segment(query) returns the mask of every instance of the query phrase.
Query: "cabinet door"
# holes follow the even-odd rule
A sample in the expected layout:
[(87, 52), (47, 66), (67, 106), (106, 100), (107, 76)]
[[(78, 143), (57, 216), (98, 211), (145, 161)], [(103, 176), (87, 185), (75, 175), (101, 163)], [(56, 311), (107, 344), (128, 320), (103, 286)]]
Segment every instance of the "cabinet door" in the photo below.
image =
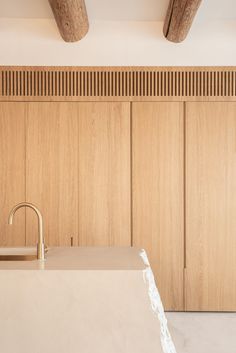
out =
[(187, 257), (186, 284), (186, 310), (219, 311), (236, 311), (236, 184), (236, 103), (205, 102), (203, 103), (187, 103), (186, 114), (186, 253)]
[(0, 246), (21, 246), (25, 245), (25, 209), (20, 209), (14, 217), (14, 222), (12, 226), (8, 226), (8, 216), (11, 209), (17, 203), (25, 201), (25, 121), (26, 103), (7, 103), (1, 102), (0, 105), (0, 183)]
[[(71, 244), (71, 236), (77, 245), (78, 233), (78, 140), (78, 103), (42, 103), (29, 103), (26, 122), (26, 191), (27, 201), (31, 202), (37, 205), (43, 214), (45, 235), (45, 242), (51, 246), (67, 246)], [(37, 221), (35, 215), (31, 210), (27, 210), (26, 226), (27, 234), (27, 245), (36, 244), (37, 232)]]
[(133, 146), (132, 153), (133, 169), (133, 244), (146, 250), (155, 273), (158, 286), (166, 310), (183, 310), (183, 279), (184, 257), (183, 210), (183, 130), (183, 108), (182, 103), (133, 103), (133, 109), (132, 134)]
[(87, 246), (129, 246), (131, 243), (131, 205), (130, 196), (131, 192), (130, 163), (130, 107), (129, 103), (81, 103), (79, 106), (79, 244)]
[[(47, 245), (70, 245), (72, 236), (74, 245), (130, 245), (131, 238), (130, 225), (130, 189), (130, 109), (128, 103), (29, 103), (26, 125), (26, 188), (27, 200), (32, 202), (39, 206), (43, 213), (45, 222), (45, 234)], [(27, 244), (35, 244), (37, 235), (37, 223), (32, 212), (27, 210)]]

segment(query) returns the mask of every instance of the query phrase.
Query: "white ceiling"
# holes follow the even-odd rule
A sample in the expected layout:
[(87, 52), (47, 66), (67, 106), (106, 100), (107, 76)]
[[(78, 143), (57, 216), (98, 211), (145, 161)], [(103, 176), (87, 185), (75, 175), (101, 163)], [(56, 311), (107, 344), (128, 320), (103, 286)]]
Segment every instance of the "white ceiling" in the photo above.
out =
[[(169, 0), (86, 0), (87, 9), (90, 20), (131, 21), (163, 21), (165, 15)], [(49, 18), (53, 16), (47, 0), (0, 0), (0, 17), (4, 18)], [(231, 19), (229, 20), (236, 19), (236, 0), (203, 0), (198, 15), (198, 19), (206, 21), (208, 20)]]

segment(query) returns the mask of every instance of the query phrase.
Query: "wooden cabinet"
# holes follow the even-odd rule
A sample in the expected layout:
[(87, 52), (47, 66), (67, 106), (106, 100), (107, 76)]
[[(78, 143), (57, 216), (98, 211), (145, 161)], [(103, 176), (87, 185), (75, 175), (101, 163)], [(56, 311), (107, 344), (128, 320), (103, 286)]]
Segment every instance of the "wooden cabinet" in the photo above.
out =
[(79, 118), (79, 219), (79, 245), (88, 246), (127, 246), (131, 245), (131, 209), (130, 205), (131, 201), (130, 152), (130, 103), (81, 103), (78, 108)]
[(1, 160), (0, 177), (1, 194), (0, 199), (0, 246), (36, 244), (37, 224), (35, 215), (30, 209), (17, 212), (13, 227), (7, 225), (9, 211), (14, 204), (23, 201), (35, 203), (42, 211), (44, 218), (46, 243), (51, 246), (70, 246), (73, 239), (73, 245), (90, 246), (96, 245), (107, 246), (137, 246), (146, 248), (166, 310), (236, 310), (236, 204), (236, 103), (231, 102), (134, 102), (42, 102), (8, 103), (0, 102), (0, 156)]
[(13, 103), (1, 102), (0, 105), (0, 246), (17, 246), (25, 244), (25, 209), (20, 209), (16, 215), (14, 221), (14, 227), (8, 225), (8, 215), (13, 205), (20, 202), (25, 201), (25, 127), (26, 105), (23, 103)]
[(221, 311), (236, 311), (236, 183), (236, 103), (225, 103), (215, 102), (199, 103), (187, 103), (186, 110), (186, 257), (186, 310)]
[[(79, 216), (78, 193), (79, 187), (78, 182), (79, 166), (79, 138), (79, 108), (77, 103), (27, 103), (26, 134), (26, 200), (37, 205), (43, 214), (46, 243), (51, 246), (70, 246), (72, 237), (74, 244), (78, 244), (78, 222)], [(27, 245), (31, 245), (36, 243), (37, 233), (37, 224), (35, 215), (31, 210), (27, 210), (26, 225), (26, 233)]]
[[(27, 199), (37, 204), (45, 215), (45, 235), (49, 245), (70, 245), (73, 237), (73, 245), (104, 245), (130, 245), (130, 141), (130, 113), (129, 104), (125, 103), (29, 103), (27, 121), (26, 172), (26, 191)], [(29, 244), (35, 243), (36, 229), (37, 224), (27, 210), (27, 240)]]
[(183, 157), (184, 153), (183, 146), (183, 103), (133, 103), (132, 140), (133, 208), (133, 244), (146, 249), (156, 276), (159, 289), (166, 309), (171, 310), (183, 310), (183, 279), (184, 257), (184, 236), (183, 173)]
[(116, 245), (127, 246), (131, 244), (131, 218), (130, 135), (130, 103), (94, 103), (35, 102), (31, 103), (0, 103), (0, 153), (2, 166), (0, 170), (1, 200), (1, 215), (0, 219), (1, 231), (0, 245), (31, 245), (36, 244), (37, 232), (37, 223), (35, 215), (32, 210), (18, 210), (13, 227), (8, 227), (7, 222), (8, 215), (12, 205), (26, 200), (37, 205), (43, 214), (46, 243), (51, 246), (70, 246), (73, 240), (73, 245)]

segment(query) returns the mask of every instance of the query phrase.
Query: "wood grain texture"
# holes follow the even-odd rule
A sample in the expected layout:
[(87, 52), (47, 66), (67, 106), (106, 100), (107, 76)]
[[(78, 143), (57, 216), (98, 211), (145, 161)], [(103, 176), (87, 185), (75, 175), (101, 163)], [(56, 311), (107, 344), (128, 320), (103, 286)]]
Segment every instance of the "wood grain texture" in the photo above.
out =
[[(44, 218), (45, 238), (46, 243), (51, 246), (71, 246), (71, 237), (73, 237), (75, 246), (78, 242), (78, 143), (78, 104), (74, 103), (29, 103), (26, 124), (26, 188), (27, 201), (36, 204), (42, 212)], [(27, 245), (31, 245), (36, 243), (37, 233), (37, 222), (34, 214), (31, 210), (27, 210)]]
[(28, 67), (10, 67), (0, 66), (0, 80), (2, 83), (0, 86), (0, 101), (90, 101), (120, 102), (169, 101), (236, 101), (236, 67)]
[(186, 132), (186, 242), (187, 246), (186, 251), (187, 256), (186, 309), (190, 311), (236, 311), (236, 219), (235, 215), (236, 205), (236, 103), (187, 103)]
[(49, 0), (58, 28), (63, 39), (67, 42), (73, 42), (78, 41), (84, 37), (88, 31), (89, 27), (88, 17), (87, 15), (86, 6), (84, 0)]
[(0, 103), (0, 159), (1, 163), (0, 168), (0, 246), (21, 246), (25, 245), (25, 210), (21, 209), (18, 211), (14, 218), (14, 222), (12, 226), (8, 226), (8, 218), (11, 208), (17, 203), (25, 201), (25, 117), (26, 103)]
[(183, 108), (181, 103), (133, 103), (133, 131), (132, 135), (133, 143), (133, 182), (132, 186), (133, 192), (133, 245), (146, 249), (156, 276), (158, 287), (166, 310), (183, 310), (183, 271), (184, 265), (183, 196)]
[(131, 243), (131, 218), (130, 195), (131, 190), (130, 179), (130, 106), (126, 103), (81, 103), (79, 109), (79, 220), (79, 245), (88, 246), (129, 246)]
[(183, 41), (186, 37), (191, 27), (192, 23), (200, 5), (202, 0), (170, 0), (165, 20), (164, 25), (163, 31), (164, 35), (169, 41), (178, 43)]

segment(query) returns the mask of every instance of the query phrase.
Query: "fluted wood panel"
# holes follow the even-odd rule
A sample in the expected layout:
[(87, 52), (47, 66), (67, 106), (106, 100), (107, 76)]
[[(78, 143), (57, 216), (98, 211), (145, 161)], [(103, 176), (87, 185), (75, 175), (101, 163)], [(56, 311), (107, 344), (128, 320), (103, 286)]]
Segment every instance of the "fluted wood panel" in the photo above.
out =
[[(36, 204), (43, 213), (46, 243), (51, 246), (60, 245), (71, 246), (71, 237), (76, 245), (78, 241), (78, 223), (79, 219), (78, 206), (78, 152), (79, 144), (78, 135), (79, 115), (77, 103), (28, 103), (27, 117), (26, 122), (26, 197), (28, 201)], [(26, 226), (27, 234), (27, 245), (36, 244), (37, 230), (37, 223), (35, 217), (31, 210), (27, 210)]]
[(132, 138), (133, 142), (132, 153), (133, 165), (132, 169), (133, 209), (133, 245), (146, 249), (153, 267), (165, 308), (169, 310), (183, 310), (183, 293), (184, 245), (184, 233), (183, 174), (183, 155), (184, 151), (183, 136), (184, 127), (183, 120), (183, 108), (182, 103), (133, 103)]
[(236, 205), (236, 103), (217, 103), (188, 103), (186, 111), (186, 253), (187, 257), (186, 268), (186, 309), (196, 311), (236, 311), (236, 219), (235, 215)]
[(232, 100), (236, 100), (236, 71), (235, 67), (109, 67), (40, 67), (0, 67), (0, 100), (8, 99), (13, 100), (81, 100), (87, 99), (94, 100), (121, 100), (125, 101), (150, 100), (188, 100), (199, 99), (216, 100), (228, 98)]
[(130, 107), (129, 103), (83, 103), (79, 105), (79, 245), (127, 246), (131, 245), (131, 218), (130, 195), (131, 191), (130, 178)]
[(8, 226), (8, 216), (11, 209), (15, 204), (25, 200), (25, 126), (26, 104), (22, 103), (2, 103), (0, 105), (0, 246), (14, 246), (25, 245), (25, 210), (20, 209), (15, 216), (13, 226)]

